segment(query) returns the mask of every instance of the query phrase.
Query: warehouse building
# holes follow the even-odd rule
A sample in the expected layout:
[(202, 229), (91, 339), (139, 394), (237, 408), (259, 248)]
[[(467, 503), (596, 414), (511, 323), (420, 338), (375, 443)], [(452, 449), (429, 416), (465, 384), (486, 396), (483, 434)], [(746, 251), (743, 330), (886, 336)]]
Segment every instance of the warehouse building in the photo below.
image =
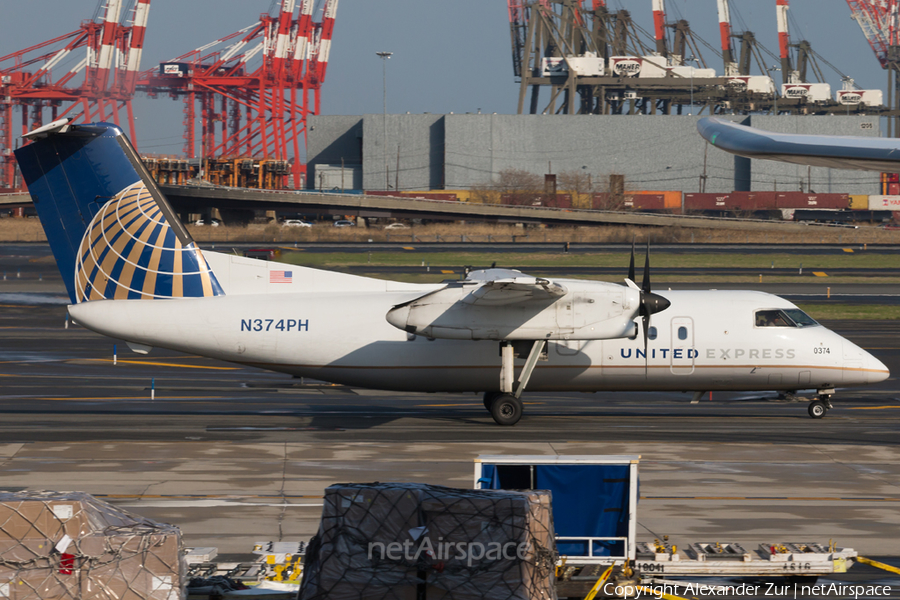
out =
[[(373, 191), (464, 190), (497, 182), (501, 170), (518, 169), (539, 175), (579, 172), (588, 175), (592, 191), (607, 191), (610, 175), (624, 175), (625, 189), (723, 193), (733, 191), (811, 191), (818, 193), (881, 194), (879, 173), (818, 168), (739, 158), (709, 146), (696, 132), (697, 116), (541, 115), (454, 114), (376, 115), (356, 116), (310, 116), (308, 138), (308, 187), (318, 189), (361, 189)], [(756, 115), (724, 117), (766, 131), (829, 135), (880, 136), (879, 118), (874, 116), (791, 116)]]

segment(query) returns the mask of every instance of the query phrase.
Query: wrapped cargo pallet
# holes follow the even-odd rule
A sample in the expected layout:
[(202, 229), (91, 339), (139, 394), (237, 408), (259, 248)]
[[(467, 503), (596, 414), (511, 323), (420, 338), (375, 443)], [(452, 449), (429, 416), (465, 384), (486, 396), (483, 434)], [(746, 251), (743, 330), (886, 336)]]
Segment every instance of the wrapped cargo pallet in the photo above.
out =
[(307, 552), (300, 594), (302, 600), (473, 600), (552, 600), (556, 599), (554, 570), (557, 557), (549, 491), (466, 490), (409, 483), (336, 484), (326, 489), (321, 525)]
[(182, 541), (180, 531), (174, 526), (155, 522), (123, 511), (80, 492), (21, 492), (17, 493), (0, 493), (0, 598), (12, 600), (177, 600), (183, 597)]

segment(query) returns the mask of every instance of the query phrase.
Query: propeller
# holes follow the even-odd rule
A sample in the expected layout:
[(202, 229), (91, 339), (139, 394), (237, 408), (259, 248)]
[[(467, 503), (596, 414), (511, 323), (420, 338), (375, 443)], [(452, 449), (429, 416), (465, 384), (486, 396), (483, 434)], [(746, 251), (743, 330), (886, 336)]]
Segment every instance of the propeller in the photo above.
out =
[[(645, 357), (646, 364), (649, 339), (650, 316), (662, 311), (670, 306), (670, 301), (659, 295), (652, 293), (650, 278), (650, 243), (648, 239), (642, 283), (640, 290), (640, 297), (638, 313), (642, 319)], [(626, 282), (630, 287), (638, 288), (634, 282), (635, 272), (635, 242), (633, 238), (629, 270), (629, 277)]]

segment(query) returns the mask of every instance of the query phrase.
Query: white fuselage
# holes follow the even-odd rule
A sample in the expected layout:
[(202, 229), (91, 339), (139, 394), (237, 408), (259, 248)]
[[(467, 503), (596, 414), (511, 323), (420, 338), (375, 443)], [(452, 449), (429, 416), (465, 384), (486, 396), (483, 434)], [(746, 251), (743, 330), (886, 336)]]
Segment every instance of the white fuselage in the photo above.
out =
[[(428, 392), (475, 392), (499, 390), (501, 361), (498, 341), (430, 339), (406, 333), (386, 321), (389, 309), (436, 287), (400, 285), (397, 289), (346, 290), (335, 292), (250, 293), (191, 299), (90, 301), (69, 307), (73, 320), (99, 333), (154, 347), (160, 347), (357, 387)], [(754, 310), (795, 308), (791, 303), (770, 294), (747, 291), (657, 291), (672, 303), (668, 309), (652, 316), (651, 327), (657, 331), (644, 357), (642, 332), (633, 339), (548, 341), (546, 360), (539, 362), (528, 385), (528, 391), (672, 390), (677, 391), (822, 389), (864, 385), (886, 379), (889, 370), (869, 353), (823, 326), (795, 327), (755, 327)], [(517, 368), (524, 363), (524, 356), (516, 361)], [(576, 279), (567, 283), (577, 290)]]

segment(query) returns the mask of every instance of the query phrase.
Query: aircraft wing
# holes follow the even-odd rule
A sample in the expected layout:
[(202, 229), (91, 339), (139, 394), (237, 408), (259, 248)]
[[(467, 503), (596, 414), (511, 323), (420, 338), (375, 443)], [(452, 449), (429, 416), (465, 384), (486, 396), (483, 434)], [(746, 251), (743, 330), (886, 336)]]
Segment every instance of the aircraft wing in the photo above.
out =
[(608, 339), (632, 336), (636, 329), (634, 321), (640, 302), (640, 291), (625, 286), (599, 282), (578, 283), (575, 290), (544, 278), (526, 276), (522, 272), (503, 269), (488, 269), (470, 272), (465, 280), (451, 282), (444, 287), (392, 307), (385, 316), (389, 323), (406, 332), (433, 338), (477, 340), (484, 339), (513, 340)]
[(489, 306), (505, 305), (540, 299), (554, 300), (565, 295), (568, 291), (565, 286), (543, 278), (525, 276), (519, 272), (496, 269), (471, 272), (465, 281), (470, 282), (484, 281), (461, 301), (467, 304)]
[(699, 135), (718, 148), (743, 157), (773, 160), (813, 166), (846, 169), (869, 170), (883, 172), (900, 172), (900, 139), (841, 136), (786, 134), (768, 132), (737, 124), (724, 119), (709, 117), (698, 120)]

